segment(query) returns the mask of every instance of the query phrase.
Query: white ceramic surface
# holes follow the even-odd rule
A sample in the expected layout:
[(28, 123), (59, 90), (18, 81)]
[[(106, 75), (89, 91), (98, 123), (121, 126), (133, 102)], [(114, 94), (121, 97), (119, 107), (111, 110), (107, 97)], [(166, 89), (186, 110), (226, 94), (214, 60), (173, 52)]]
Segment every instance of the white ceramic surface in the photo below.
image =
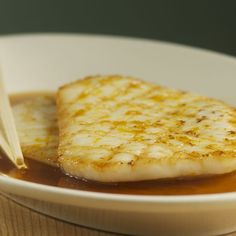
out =
[[(98, 36), (57, 34), (53, 35), (47, 34), (43, 35), (36, 34), (32, 35), (10, 36), (0, 37), (0, 61), (4, 78), (9, 92), (17, 92), (33, 90), (55, 90), (59, 85), (87, 75), (100, 74), (115, 74), (130, 75), (165, 85), (192, 91), (222, 99), (236, 106), (236, 60), (231, 57), (211, 52), (155, 41)], [(139, 235), (217, 235), (227, 233), (236, 230), (236, 193), (187, 196), (139, 196), (97, 193), (64, 189), (21, 181), (4, 176), (0, 176), (0, 189), (16, 201), (43, 213), (71, 222), (109, 231)]]

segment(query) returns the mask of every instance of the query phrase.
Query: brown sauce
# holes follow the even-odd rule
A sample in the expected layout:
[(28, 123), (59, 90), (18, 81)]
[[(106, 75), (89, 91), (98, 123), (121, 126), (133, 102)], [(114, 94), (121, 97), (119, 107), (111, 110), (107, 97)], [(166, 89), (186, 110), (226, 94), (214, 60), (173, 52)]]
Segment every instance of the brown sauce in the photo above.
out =
[[(157, 181), (145, 181), (129, 183), (106, 184), (83, 180), (73, 178), (66, 175), (58, 168), (52, 167), (26, 158), (26, 162), (29, 168), (26, 170), (18, 170), (2, 155), (0, 158), (0, 172), (11, 177), (31, 182), (60, 187), (65, 188), (75, 189), (89, 191), (108, 193), (130, 194), (141, 195), (183, 195), (198, 194), (219, 193), (236, 191), (236, 172), (228, 174), (202, 178), (192, 179), (159, 180)], [(13, 104), (18, 103), (37, 95), (37, 93), (30, 93), (32, 94), (15, 95), (10, 98)]]

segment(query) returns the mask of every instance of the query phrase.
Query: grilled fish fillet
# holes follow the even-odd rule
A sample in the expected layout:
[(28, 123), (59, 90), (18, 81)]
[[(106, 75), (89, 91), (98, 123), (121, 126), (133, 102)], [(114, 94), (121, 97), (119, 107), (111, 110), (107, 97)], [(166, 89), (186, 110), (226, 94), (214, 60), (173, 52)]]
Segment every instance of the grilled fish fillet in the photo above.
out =
[(59, 126), (59, 162), (63, 170), (70, 175), (97, 181), (108, 182), (137, 181), (154, 179), (220, 174), (236, 170), (236, 110), (220, 101), (213, 99), (148, 83), (134, 78), (117, 76), (90, 77), (61, 87), (57, 95), (57, 99)]
[(39, 95), (30, 99), (13, 106), (13, 111), (15, 119), (17, 129), (23, 153), (25, 157), (31, 158), (41, 162), (43, 162), (53, 166), (57, 165), (57, 158), (58, 136), (58, 130), (56, 113), (56, 109), (55, 98), (49, 96)]

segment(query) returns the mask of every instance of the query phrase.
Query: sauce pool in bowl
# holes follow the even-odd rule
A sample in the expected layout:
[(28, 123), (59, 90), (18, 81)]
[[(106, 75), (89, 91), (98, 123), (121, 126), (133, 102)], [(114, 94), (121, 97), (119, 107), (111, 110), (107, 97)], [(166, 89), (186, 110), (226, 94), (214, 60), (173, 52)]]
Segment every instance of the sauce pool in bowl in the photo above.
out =
[[(129, 194), (142, 195), (187, 195), (202, 194), (217, 193), (232, 192), (236, 191), (236, 173), (204, 177), (192, 179), (181, 178), (177, 179), (170, 179), (147, 181), (120, 183), (101, 183), (79, 179), (78, 179), (65, 175), (59, 168), (50, 166), (30, 159), (26, 157), (26, 162), (29, 168), (26, 170), (19, 170), (16, 168), (2, 155), (0, 159), (0, 172), (11, 177), (31, 182), (47, 185), (80, 190), (107, 193)], [(11, 95), (11, 100), (12, 104), (16, 104), (31, 98), (33, 96), (40, 95), (41, 93), (28, 93), (26, 94)], [(52, 96), (54, 94), (43, 93)]]

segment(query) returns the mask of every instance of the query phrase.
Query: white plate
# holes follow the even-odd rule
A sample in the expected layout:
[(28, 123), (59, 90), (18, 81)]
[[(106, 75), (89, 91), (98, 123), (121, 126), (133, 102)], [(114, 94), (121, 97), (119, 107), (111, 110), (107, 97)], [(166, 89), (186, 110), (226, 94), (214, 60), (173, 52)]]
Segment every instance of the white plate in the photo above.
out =
[[(80, 35), (51, 34), (39, 35), (34, 35), (0, 37), (0, 50), (1, 64), (9, 92), (16, 92), (34, 90), (55, 90), (59, 85), (87, 75), (100, 74), (114, 74), (131, 75), (161, 84), (192, 91), (222, 99), (232, 104), (236, 104), (236, 60), (231, 57), (201, 50), (161, 42), (126, 38)], [(44, 213), (67, 221), (100, 229), (123, 233), (145, 235), (208, 235), (224, 234), (236, 230), (236, 193), (187, 196), (139, 196), (98, 193), (65, 189), (26, 182), (0, 175), (0, 189), (8, 194), (15, 200), (27, 206)]]

